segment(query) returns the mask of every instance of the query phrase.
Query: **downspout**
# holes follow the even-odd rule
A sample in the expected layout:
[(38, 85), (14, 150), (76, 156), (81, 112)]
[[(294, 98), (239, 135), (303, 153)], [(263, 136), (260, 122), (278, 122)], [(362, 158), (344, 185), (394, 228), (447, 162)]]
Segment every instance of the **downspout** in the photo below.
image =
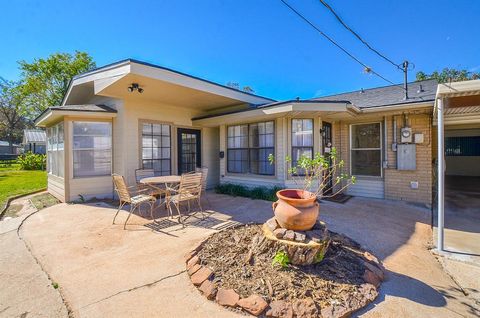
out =
[[(392, 151), (397, 151), (397, 123), (395, 115), (393, 115), (393, 136)], [(395, 166), (396, 169), (398, 167), (396, 166)], [(397, 163), (395, 164), (397, 165)]]
[(388, 143), (387, 138), (388, 134), (387, 123), (387, 116), (384, 116), (384, 154), (384, 159), (383, 168), (386, 169), (388, 168)]

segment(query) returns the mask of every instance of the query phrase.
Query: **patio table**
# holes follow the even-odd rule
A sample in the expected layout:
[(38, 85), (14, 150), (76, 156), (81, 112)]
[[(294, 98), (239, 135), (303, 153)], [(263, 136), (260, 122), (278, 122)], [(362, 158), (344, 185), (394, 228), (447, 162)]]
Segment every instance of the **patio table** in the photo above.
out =
[(174, 175), (171, 175), (167, 176), (159, 176), (142, 178), (139, 183), (151, 185), (154, 184), (164, 184), (167, 186), (173, 184), (180, 183), (181, 177), (181, 176)]
[[(175, 175), (169, 175), (167, 176), (162, 176), (148, 177), (140, 179), (140, 183), (148, 185), (154, 188), (158, 188), (154, 185), (157, 184), (163, 184), (165, 185), (165, 190), (167, 191), (166, 189), (171, 188), (176, 184), (180, 183), (181, 179), (181, 176)], [(156, 209), (161, 207), (163, 203), (160, 203), (160, 204)], [(164, 201), (165, 206), (166, 208), (166, 201)], [(153, 221), (156, 222), (156, 220)]]

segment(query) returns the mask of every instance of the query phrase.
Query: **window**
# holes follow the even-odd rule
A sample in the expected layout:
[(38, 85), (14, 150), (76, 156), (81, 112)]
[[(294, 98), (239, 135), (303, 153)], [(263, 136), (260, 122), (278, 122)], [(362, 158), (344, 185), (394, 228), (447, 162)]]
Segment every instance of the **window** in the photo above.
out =
[[(296, 167), (298, 161), (301, 156), (306, 156), (313, 159), (313, 119), (292, 119), (292, 167)], [(300, 171), (300, 169), (297, 169), (297, 174), (300, 175), (304, 174), (304, 171)]]
[(274, 175), (275, 167), (269, 162), (268, 157), (270, 154), (274, 154), (274, 121), (263, 122), (245, 125), (229, 126), (227, 134), (227, 171), (233, 173), (249, 173), (263, 175)]
[(47, 165), (48, 173), (60, 177), (64, 177), (64, 123), (62, 122), (54, 126), (47, 129), (47, 156), (48, 160)]
[(351, 125), (351, 175), (372, 176), (381, 176), (382, 172), (381, 167), (381, 127), (380, 123), (372, 123), (368, 124), (361, 124)]
[(142, 165), (143, 169), (153, 169), (156, 175), (171, 175), (171, 129), (169, 125), (165, 124), (143, 123), (142, 126)]
[(107, 122), (73, 122), (73, 177), (80, 177), (103, 176), (111, 174), (111, 162), (112, 152), (111, 154), (112, 134), (111, 132), (112, 128), (111, 123)]

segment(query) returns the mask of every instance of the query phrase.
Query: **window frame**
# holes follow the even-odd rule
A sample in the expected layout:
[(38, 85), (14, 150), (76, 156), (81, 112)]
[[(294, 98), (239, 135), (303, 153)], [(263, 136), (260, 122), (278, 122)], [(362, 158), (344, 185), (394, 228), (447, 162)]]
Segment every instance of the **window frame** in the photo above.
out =
[[(251, 166), (252, 164), (251, 151), (259, 151), (263, 149), (273, 149), (273, 154), (276, 155), (276, 124), (274, 119), (272, 120), (266, 120), (246, 123), (242, 123), (231, 125), (226, 125), (226, 171), (228, 174), (241, 175), (248, 175), (268, 177), (275, 177), (277, 173), (275, 164), (272, 164), (273, 168), (273, 174), (262, 173), (258, 173), (252, 172)], [(269, 122), (273, 124), (273, 141), (273, 147), (254, 147), (250, 142), (251, 137), (250, 132), (250, 125), (257, 125), (263, 123), (265, 124)], [(229, 171), (229, 150), (245, 150), (247, 153), (247, 172), (235, 172)], [(235, 148), (229, 148), (229, 136), (228, 132), (230, 127), (235, 127), (238, 126), (247, 126), (247, 147)], [(270, 132), (267, 134), (262, 134), (263, 135), (270, 135)], [(257, 134), (260, 136), (261, 134)]]
[[(312, 118), (291, 118), (290, 125), (290, 153), (291, 157), (290, 168), (294, 167), (294, 150), (297, 149), (311, 149), (311, 159), (313, 159), (315, 152), (314, 147), (315, 149), (315, 120)], [(294, 146), (293, 143), (293, 136), (294, 132), (293, 127), (293, 121), (296, 120), (310, 120), (312, 124), (312, 145), (310, 146)], [(298, 173), (298, 170), (295, 176), (305, 176), (305, 173)], [(302, 124), (302, 129), (303, 127), (303, 122)]]
[[(176, 130), (172, 123), (160, 121), (141, 119), (139, 122), (138, 130), (139, 132), (139, 166), (142, 169), (153, 169), (153, 161), (159, 161), (161, 166), (161, 161), (169, 161), (169, 171), (165, 174), (161, 174), (163, 170), (159, 170), (160, 174), (155, 173), (155, 175), (172, 175), (174, 170), (173, 164), (174, 160), (173, 148), (174, 136), (173, 136)], [(144, 138), (143, 125), (145, 124), (167, 126), (169, 127), (169, 147), (155, 147), (161, 149), (165, 148), (169, 148), (169, 158), (167, 159), (157, 158), (159, 159), (143, 159), (143, 152), (144, 149), (143, 144), (143, 136)], [(144, 160), (150, 160), (152, 163), (152, 168), (145, 168), (144, 164)], [(160, 127), (161, 135), (154, 135), (152, 130), (152, 135), (144, 135), (152, 138), (156, 136), (161, 138), (166, 136), (162, 134), (162, 127)], [(153, 149), (154, 147), (145, 147), (148, 148)]]
[[(382, 122), (378, 121), (374, 121), (372, 122), (365, 122), (350, 124), (349, 127), (349, 169), (350, 175), (353, 175), (352, 171), (353, 171), (352, 151), (367, 151), (378, 150), (380, 153), (380, 165), (379, 163), (380, 174), (379, 176), (367, 175), (362, 175), (356, 174), (356, 176), (363, 178), (375, 178), (379, 179), (383, 178), (384, 173), (383, 168), (383, 159), (384, 161), (383, 154), (383, 127)], [(378, 124), (380, 129), (379, 130), (380, 139), (379, 142), (379, 148), (352, 148), (353, 144), (352, 139), (353, 136), (352, 131), (352, 126), (365, 125), (369, 125), (372, 124)]]
[[(47, 175), (53, 176), (64, 179), (65, 175), (65, 123), (62, 121), (50, 127), (46, 128), (47, 141), (46, 145), (47, 165)], [(62, 126), (62, 140), (60, 144), (60, 133), (60, 126)], [(63, 163), (63, 169), (60, 169), (59, 165), (60, 159)], [(61, 143), (62, 148), (58, 147)]]
[[(71, 175), (73, 179), (93, 178), (111, 176), (113, 167), (113, 121), (102, 121), (96, 120), (82, 119), (80, 120), (71, 120), (71, 135), (70, 139), (71, 143)], [(110, 154), (109, 161), (110, 169), (109, 173), (98, 175), (89, 175), (75, 176), (75, 165), (74, 163), (75, 159), (74, 157), (75, 151), (91, 151), (91, 150), (95, 151), (95, 147), (91, 148), (87, 148), (83, 147), (79, 149), (76, 149), (74, 140), (76, 135), (75, 134), (75, 123), (96, 123), (109, 124), (110, 136), (109, 134), (110, 140), (110, 146), (107, 150), (107, 148), (97, 149), (102, 151), (109, 150)], [(91, 136), (97, 136), (96, 134)]]

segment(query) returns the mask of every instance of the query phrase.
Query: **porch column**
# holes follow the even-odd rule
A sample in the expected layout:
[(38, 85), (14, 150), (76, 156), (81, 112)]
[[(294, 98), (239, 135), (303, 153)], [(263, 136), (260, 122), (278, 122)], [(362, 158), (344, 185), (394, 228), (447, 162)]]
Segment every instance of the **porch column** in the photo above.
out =
[(437, 180), (438, 207), (437, 238), (437, 249), (440, 251), (444, 250), (444, 173), (445, 169), (444, 150), (444, 124), (443, 99), (437, 99), (437, 117), (438, 149), (437, 159), (438, 163)]

